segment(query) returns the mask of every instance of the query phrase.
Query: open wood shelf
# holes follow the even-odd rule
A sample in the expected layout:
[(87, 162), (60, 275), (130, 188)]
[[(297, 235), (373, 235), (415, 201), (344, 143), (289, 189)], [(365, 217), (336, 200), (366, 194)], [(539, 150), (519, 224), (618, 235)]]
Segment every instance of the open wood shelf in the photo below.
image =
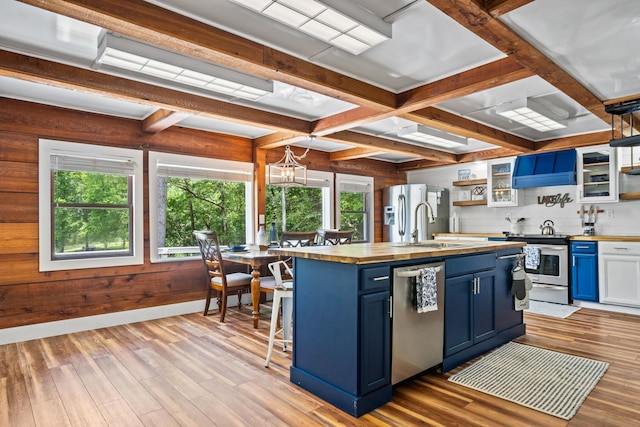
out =
[[(629, 166), (625, 166), (627, 167), (621, 167), (620, 172), (624, 174), (627, 174), (633, 169)], [(634, 170), (640, 168), (640, 165), (638, 165), (633, 167)]]
[(455, 206), (464, 206), (483, 205), (487, 205), (487, 201), (488, 200), (484, 199), (482, 200), (478, 200), (458, 201), (454, 201), (453, 204)]
[(451, 184), (454, 186), (463, 186), (480, 185), (487, 184), (487, 179), (485, 178), (481, 178), (483, 179), (475, 179), (463, 180), (455, 181)]
[(639, 200), (640, 198), (640, 192), (630, 192), (626, 193), (621, 193), (618, 197), (622, 200)]

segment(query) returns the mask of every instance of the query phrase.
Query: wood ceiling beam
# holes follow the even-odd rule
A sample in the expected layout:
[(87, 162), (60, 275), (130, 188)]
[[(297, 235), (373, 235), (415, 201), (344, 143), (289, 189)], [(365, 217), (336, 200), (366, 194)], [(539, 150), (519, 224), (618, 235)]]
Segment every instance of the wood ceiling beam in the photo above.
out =
[(0, 50), (0, 75), (37, 83), (45, 84), (80, 91), (92, 93), (116, 99), (151, 105), (163, 109), (196, 115), (200, 115), (247, 125), (258, 126), (277, 131), (293, 131), (308, 133), (310, 125), (308, 121), (298, 119), (217, 100), (135, 81), (49, 61)]
[[(398, 95), (398, 108), (390, 112), (381, 112), (361, 107), (321, 119), (316, 122), (312, 132), (320, 136), (345, 130), (377, 121), (407, 113), (451, 99), (467, 95), (532, 76), (532, 72), (509, 58), (505, 58), (422, 86), (402, 93)], [(507, 142), (513, 140), (514, 136), (494, 129), (493, 132), (485, 132), (489, 134), (493, 133), (498, 140)], [(526, 148), (526, 140), (521, 139), (522, 147)]]
[(283, 132), (277, 132), (261, 137), (254, 139), (254, 144), (256, 148), (265, 149), (270, 149), (292, 144), (303, 141), (307, 140), (308, 136), (309, 135), (301, 133)]
[(330, 161), (341, 161), (352, 160), (386, 153), (386, 150), (367, 148), (358, 147), (356, 148), (347, 149), (329, 153)]
[(438, 104), (444, 101), (468, 95), (533, 76), (533, 72), (515, 61), (507, 57), (439, 80), (399, 94), (396, 112), (401, 113), (413, 111), (417, 109)]
[(490, 44), (551, 84), (601, 119), (608, 121), (602, 102), (579, 82), (532, 45), (500, 21), (496, 19), (475, 0), (427, 0), (431, 4), (475, 34)]
[(416, 145), (408, 144), (392, 140), (350, 131), (342, 131), (329, 135), (323, 136), (323, 139), (355, 146), (363, 148), (378, 149), (386, 152), (397, 153), (450, 164), (456, 163), (457, 161), (455, 154), (445, 152), (422, 147)]
[(400, 117), (434, 128), (447, 132), (465, 137), (479, 140), (513, 150), (520, 153), (533, 152), (535, 147), (533, 142), (479, 123), (434, 107), (429, 107), (414, 112), (401, 115)]
[(385, 90), (257, 43), (141, 0), (129, 0), (125, 2), (118, 0), (18, 0), (24, 3), (99, 26), (105, 29), (164, 48), (250, 74), (279, 81), (359, 105), (382, 110), (391, 110), (395, 105), (395, 94)]
[(495, 19), (503, 15), (534, 1), (535, 0), (484, 0), (484, 7)]
[(490, 160), (500, 158), (515, 156), (523, 153), (506, 148), (495, 148), (460, 154), (457, 156), (459, 163), (465, 163), (482, 160)]
[(159, 109), (143, 120), (142, 125), (142, 131), (149, 133), (158, 133), (178, 123), (190, 115), (190, 113)]
[(601, 144), (608, 144), (611, 139), (611, 132), (608, 131), (573, 136), (545, 141), (536, 142), (536, 151), (552, 151), (572, 148), (576, 148), (596, 145)]
[(418, 170), (450, 165), (450, 163), (440, 162), (442, 161), (417, 160), (412, 160), (414, 161), (403, 162), (396, 165), (398, 172), (406, 172), (414, 170)]

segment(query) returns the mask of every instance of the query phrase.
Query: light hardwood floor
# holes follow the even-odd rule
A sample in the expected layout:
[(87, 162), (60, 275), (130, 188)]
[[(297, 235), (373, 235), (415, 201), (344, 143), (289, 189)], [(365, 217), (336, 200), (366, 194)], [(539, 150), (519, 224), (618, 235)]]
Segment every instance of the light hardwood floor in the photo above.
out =
[(270, 369), (265, 368), (267, 320), (261, 320), (259, 331), (252, 328), (248, 309), (241, 313), (234, 308), (228, 311), (226, 324), (219, 323), (215, 313), (207, 318), (194, 314), (0, 346), (0, 425), (13, 427), (34, 426), (298, 426), (403, 426), (420, 425), (453, 426), (636, 426), (640, 419), (640, 317), (583, 308), (567, 319), (557, 319), (526, 313), (527, 335), (516, 340), (522, 343), (609, 362), (609, 369), (574, 417), (569, 422), (448, 382), (447, 378), (462, 367), (445, 374), (431, 373), (394, 389), (392, 402), (357, 419), (348, 415), (288, 382), (289, 355), (276, 348)]

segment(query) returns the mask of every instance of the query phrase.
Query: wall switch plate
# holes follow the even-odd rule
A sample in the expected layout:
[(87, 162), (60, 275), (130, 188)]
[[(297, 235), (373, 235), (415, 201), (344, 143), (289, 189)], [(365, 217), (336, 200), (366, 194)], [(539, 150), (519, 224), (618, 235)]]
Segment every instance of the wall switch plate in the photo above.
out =
[(615, 217), (614, 210), (612, 209), (608, 210), (607, 211), (607, 217), (609, 218), (613, 218)]

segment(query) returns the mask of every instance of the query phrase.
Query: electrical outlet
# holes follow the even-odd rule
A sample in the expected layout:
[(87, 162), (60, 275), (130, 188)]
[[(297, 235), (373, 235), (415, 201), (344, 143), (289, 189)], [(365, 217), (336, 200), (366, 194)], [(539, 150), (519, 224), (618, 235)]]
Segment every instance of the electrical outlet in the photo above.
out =
[(512, 218), (512, 213), (510, 212), (506, 214), (506, 219), (507, 217), (510, 222)]
[(611, 210), (607, 210), (607, 217), (610, 218), (615, 218), (615, 214), (613, 209), (609, 209)]

